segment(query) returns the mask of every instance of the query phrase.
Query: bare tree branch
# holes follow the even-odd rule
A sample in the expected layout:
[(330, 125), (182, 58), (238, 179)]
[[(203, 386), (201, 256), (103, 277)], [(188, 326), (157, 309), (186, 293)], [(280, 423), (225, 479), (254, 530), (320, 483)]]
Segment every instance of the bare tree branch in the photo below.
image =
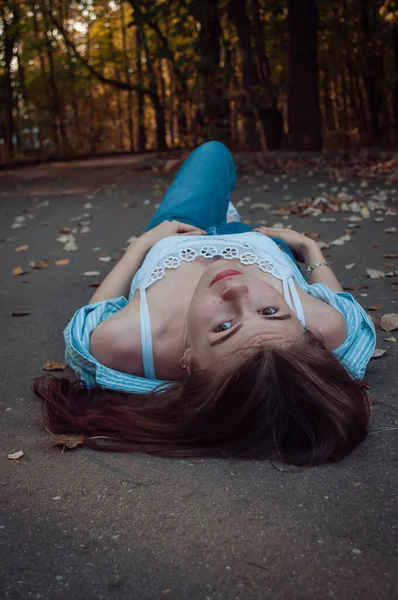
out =
[(92, 75), (102, 83), (109, 85), (117, 89), (141, 92), (153, 97), (153, 92), (151, 89), (143, 87), (142, 85), (138, 85), (106, 77), (95, 69), (78, 51), (74, 42), (69, 37), (64, 27), (58, 21), (52, 11), (49, 11), (48, 15), (52, 23), (57, 29), (63, 37), (64, 41), (68, 48), (74, 55)]

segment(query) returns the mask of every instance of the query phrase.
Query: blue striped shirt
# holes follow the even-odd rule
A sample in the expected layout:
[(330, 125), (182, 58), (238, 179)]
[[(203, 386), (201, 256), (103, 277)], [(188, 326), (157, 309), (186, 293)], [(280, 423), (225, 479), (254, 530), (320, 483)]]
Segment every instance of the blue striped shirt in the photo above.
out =
[[(173, 383), (156, 379), (149, 379), (114, 370), (103, 365), (92, 356), (89, 351), (89, 341), (91, 332), (102, 322), (126, 306), (129, 302), (125, 297), (121, 296), (112, 299), (87, 305), (78, 310), (74, 315), (64, 331), (64, 336), (66, 347), (65, 360), (85, 386), (89, 388), (96, 386), (130, 392), (147, 393), (152, 391), (161, 384)], [(333, 352), (352, 375), (357, 378), (362, 378), (365, 372), (367, 364), (375, 348), (376, 336), (374, 325), (368, 315), (351, 294), (344, 292), (334, 292), (322, 283), (308, 284), (305, 280), (297, 264), (289, 257), (294, 273), (295, 279), (301, 288), (315, 298), (323, 300), (340, 311), (345, 318), (347, 334), (343, 343), (337, 348)]]

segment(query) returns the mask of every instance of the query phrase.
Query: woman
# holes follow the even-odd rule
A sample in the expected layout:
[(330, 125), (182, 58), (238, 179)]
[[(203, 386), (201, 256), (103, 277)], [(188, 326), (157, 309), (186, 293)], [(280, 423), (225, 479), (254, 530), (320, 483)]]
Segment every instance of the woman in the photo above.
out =
[[(32, 389), (43, 402), (48, 425), (53, 433), (80, 433), (86, 446), (105, 450), (138, 451), (165, 457), (197, 456), (265, 459), (274, 457), (290, 464), (309, 465), (340, 460), (366, 437), (369, 413), (365, 392), (360, 380), (375, 346), (375, 332), (371, 320), (350, 294), (345, 294), (314, 240), (288, 229), (254, 228), (226, 218), (230, 197), (235, 185), (235, 169), (232, 156), (223, 144), (213, 141), (197, 148), (184, 163), (143, 235), (130, 245), (124, 255), (96, 291), (88, 304), (77, 312), (65, 330), (66, 359), (81, 381), (46, 377), (35, 380)], [(305, 263), (305, 278), (293, 257)], [(105, 446), (96, 436), (108, 436)]]

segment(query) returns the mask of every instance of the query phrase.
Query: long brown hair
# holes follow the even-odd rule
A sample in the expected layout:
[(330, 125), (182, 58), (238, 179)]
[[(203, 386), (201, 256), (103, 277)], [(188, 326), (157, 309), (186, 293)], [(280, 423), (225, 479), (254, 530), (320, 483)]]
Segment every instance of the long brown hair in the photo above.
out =
[[(229, 374), (196, 372), (169, 387), (164, 386), (148, 394), (127, 393), (98, 387), (87, 389), (79, 382), (47, 375), (32, 380), (32, 390), (43, 403), (44, 423), (53, 434), (81, 434), (84, 446), (100, 450), (128, 452), (140, 452), (163, 457), (218, 457), (238, 459), (277, 459), (292, 465), (312, 465), (341, 460), (366, 438), (369, 418), (369, 408), (365, 391), (360, 381), (353, 379), (336, 357), (307, 331), (303, 339), (288, 347), (259, 347)], [(107, 444), (94, 436), (108, 436)]]

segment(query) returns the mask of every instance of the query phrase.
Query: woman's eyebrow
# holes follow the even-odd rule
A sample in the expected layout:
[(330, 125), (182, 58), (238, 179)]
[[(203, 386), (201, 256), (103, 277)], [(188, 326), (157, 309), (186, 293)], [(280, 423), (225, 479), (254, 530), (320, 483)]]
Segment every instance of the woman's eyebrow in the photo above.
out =
[(212, 347), (222, 343), (226, 340), (235, 335), (243, 326), (243, 324), (240, 324), (235, 328), (227, 333), (227, 334), (220, 338), (215, 340), (216, 341), (211, 342), (210, 346)]
[[(236, 328), (232, 330), (222, 337), (212, 342), (211, 342), (210, 346), (212, 347), (222, 343), (226, 340), (230, 338), (234, 335), (242, 328), (243, 324), (239, 324)], [(286, 320), (291, 318), (291, 314), (285, 314), (287, 315), (275, 316), (269, 316), (269, 317), (262, 315), (262, 317), (268, 320)]]

